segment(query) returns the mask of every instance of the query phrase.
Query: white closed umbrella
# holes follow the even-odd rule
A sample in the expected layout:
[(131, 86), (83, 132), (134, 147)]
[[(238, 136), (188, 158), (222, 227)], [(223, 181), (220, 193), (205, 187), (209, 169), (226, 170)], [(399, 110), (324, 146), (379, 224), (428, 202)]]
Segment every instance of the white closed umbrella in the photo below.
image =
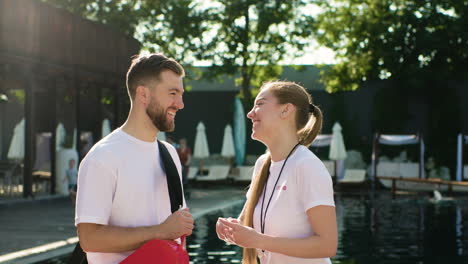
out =
[(204, 124), (200, 121), (197, 126), (197, 130), (195, 138), (194, 150), (193, 157), (195, 158), (199, 158), (200, 160), (200, 167), (199, 171), (202, 175), (204, 171), (203, 166), (203, 159), (204, 159), (210, 156), (207, 138)]
[(221, 156), (228, 158), (230, 158), (234, 156), (235, 155), (234, 144), (233, 136), (232, 132), (232, 128), (229, 124), (227, 125), (226, 126), (224, 132), (222, 148), (221, 152)]
[(55, 150), (56, 152), (60, 151), (63, 147), (64, 142), (65, 144), (66, 133), (65, 129), (62, 123), (59, 123), (56, 128), (56, 139), (55, 137), (56, 146)]
[(343, 164), (344, 158), (345, 160), (347, 156), (343, 138), (342, 133), (342, 128), (338, 122), (336, 122), (333, 127), (332, 130), (333, 130), (331, 142), (330, 147), (329, 157), (330, 159), (335, 161), (335, 174), (337, 178), (343, 178), (344, 174), (344, 168)]
[(245, 158), (246, 140), (246, 123), (244, 109), (242, 103), (240, 99), (236, 97), (234, 103), (234, 132), (235, 152), (236, 158), (235, 156), (237, 166), (241, 166), (244, 162)]
[(7, 158), (13, 160), (22, 160), (24, 159), (25, 137), (25, 122), (24, 117), (15, 127), (13, 131), (13, 136), (10, 145), (9, 150), (7, 154)]
[(161, 141), (166, 141), (166, 137), (165, 132), (158, 132), (157, 135), (157, 139)]
[(329, 157), (332, 160), (344, 160), (347, 156), (343, 138), (342, 133), (342, 128), (338, 122), (336, 122), (333, 127), (332, 130), (333, 130), (330, 148)]
[(195, 138), (194, 151), (193, 157), (195, 158), (199, 158), (201, 159), (209, 157), (210, 154), (209, 151), (208, 143), (204, 125), (201, 121), (197, 126), (197, 130)]
[(109, 134), (111, 133), (111, 129), (110, 122), (108, 119), (104, 119), (102, 123), (101, 134), (101, 138), (103, 138)]
[(229, 165), (233, 164), (232, 163), (232, 159), (235, 155), (234, 139), (233, 137), (232, 128), (228, 123), (225, 128), (224, 132), (222, 148), (221, 152), (221, 156), (226, 158)]

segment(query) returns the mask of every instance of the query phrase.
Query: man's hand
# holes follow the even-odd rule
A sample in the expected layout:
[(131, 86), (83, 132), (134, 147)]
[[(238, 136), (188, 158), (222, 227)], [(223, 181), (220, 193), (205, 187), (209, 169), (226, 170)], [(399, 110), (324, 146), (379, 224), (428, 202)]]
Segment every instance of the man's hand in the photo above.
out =
[(125, 227), (102, 225), (91, 223), (82, 223), (78, 224), (78, 233), (81, 246), (85, 252), (123, 252), (137, 249), (147, 242), (154, 239), (173, 240), (185, 235), (187, 236), (191, 234), (194, 226), (193, 218), (188, 209), (189, 208), (185, 208), (174, 213), (167, 218), (164, 222), (159, 225), (136, 227)]
[(184, 235), (187, 236), (191, 235), (194, 227), (194, 221), (192, 216), (188, 208), (184, 208), (173, 213), (162, 223), (160, 225), (162, 232), (164, 232), (163, 239), (172, 240), (179, 238)]

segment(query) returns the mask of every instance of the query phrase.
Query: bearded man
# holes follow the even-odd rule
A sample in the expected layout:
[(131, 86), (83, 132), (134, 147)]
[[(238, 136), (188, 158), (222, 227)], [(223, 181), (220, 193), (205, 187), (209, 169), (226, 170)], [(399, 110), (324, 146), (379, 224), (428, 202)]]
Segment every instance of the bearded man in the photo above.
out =
[[(172, 213), (166, 176), (160, 160), (157, 136), (158, 131), (174, 131), (176, 113), (184, 107), (182, 96), (184, 92), (183, 84), (184, 70), (178, 62), (161, 54), (152, 54), (144, 56), (138, 56), (134, 58), (126, 76), (126, 84), (131, 103), (129, 114), (125, 123), (93, 146), (81, 163), (79, 170), (77, 200), (75, 221), (81, 246), (86, 253), (88, 263), (110, 264), (119, 263), (146, 242), (154, 239), (171, 240), (190, 235), (194, 227), (193, 218), (183, 201), (184, 209)], [(179, 175), (182, 175), (180, 161), (174, 147), (163, 141), (176, 165)]]

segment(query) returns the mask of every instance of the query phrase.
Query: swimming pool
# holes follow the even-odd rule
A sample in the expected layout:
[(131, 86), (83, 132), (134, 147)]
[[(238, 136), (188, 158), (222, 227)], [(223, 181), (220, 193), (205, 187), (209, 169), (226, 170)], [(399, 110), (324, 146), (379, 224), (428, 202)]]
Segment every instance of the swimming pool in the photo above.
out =
[[(461, 198), (434, 203), (425, 197), (407, 196), (401, 196), (392, 201), (389, 194), (383, 194), (372, 200), (368, 194), (336, 194), (337, 216), (337, 221), (339, 233), (339, 243), (337, 256), (332, 259), (333, 263), (379, 264), (410, 263), (432, 264), (459, 263), (468, 263), (468, 198)], [(215, 224), (218, 217), (237, 216), (242, 208), (241, 204), (207, 214), (197, 219), (193, 235), (187, 239), (188, 249), (192, 264), (241, 263), (241, 249), (236, 246), (229, 245), (217, 238), (215, 231)], [(66, 263), (66, 257), (46, 261), (40, 264), (53, 264)]]

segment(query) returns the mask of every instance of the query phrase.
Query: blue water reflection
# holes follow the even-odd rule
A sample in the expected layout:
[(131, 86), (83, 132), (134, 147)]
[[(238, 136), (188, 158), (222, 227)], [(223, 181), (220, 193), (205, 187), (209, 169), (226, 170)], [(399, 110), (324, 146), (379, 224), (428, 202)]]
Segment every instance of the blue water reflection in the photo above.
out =
[[(337, 256), (332, 259), (334, 263), (384, 264), (405, 263), (441, 263), (468, 263), (468, 200), (464, 198), (434, 202), (427, 198), (411, 196), (398, 198), (394, 200), (387, 194), (373, 199), (368, 195), (337, 194), (336, 199), (339, 236), (339, 244)], [(215, 224), (218, 216), (237, 216), (241, 209), (241, 205), (207, 215), (197, 221), (195, 232), (189, 240), (191, 259), (194, 263), (240, 263), (241, 251), (238, 247), (230, 245), (217, 239), (215, 232)]]
[[(378, 264), (412, 263), (429, 264), (468, 263), (468, 198), (459, 198), (435, 202), (425, 197), (401, 196), (393, 201), (388, 193), (372, 199), (368, 194), (337, 194), (335, 198), (337, 207), (337, 221), (339, 232), (339, 243), (337, 255), (331, 260), (335, 263)], [(211, 213), (197, 219), (193, 235), (187, 239), (191, 263), (201, 264), (236, 263), (241, 263), (241, 249), (236, 246), (229, 245), (217, 238), (215, 231), (215, 224), (218, 217), (237, 216), (241, 210), (243, 204)], [(57, 259), (42, 263), (66, 263)]]

